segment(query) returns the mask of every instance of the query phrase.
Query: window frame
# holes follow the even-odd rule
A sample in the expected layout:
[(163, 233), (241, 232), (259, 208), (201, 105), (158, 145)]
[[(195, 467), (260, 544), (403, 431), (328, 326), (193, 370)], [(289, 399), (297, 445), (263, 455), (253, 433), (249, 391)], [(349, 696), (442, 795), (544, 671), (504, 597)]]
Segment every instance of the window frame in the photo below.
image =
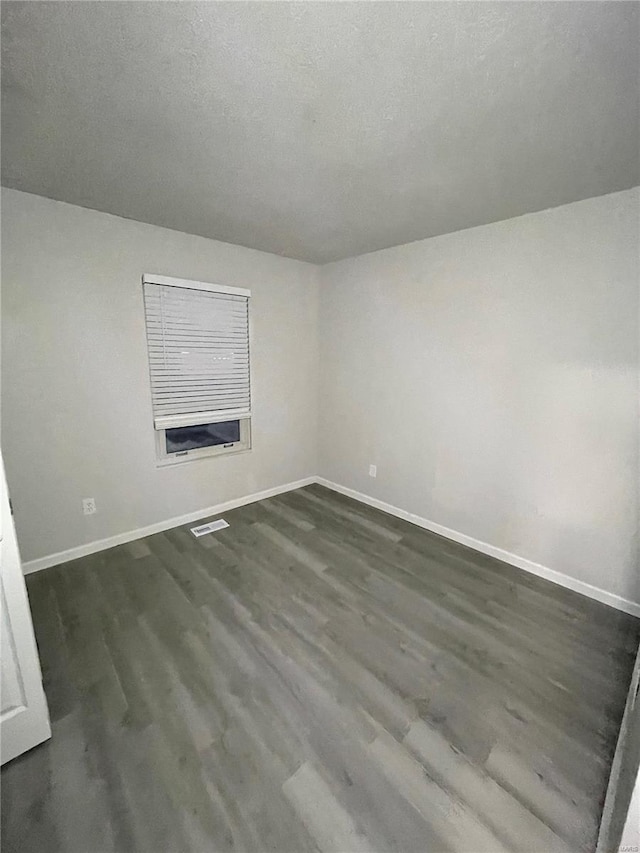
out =
[(228, 420), (239, 420), (240, 438), (238, 442), (179, 451), (169, 453), (166, 449), (166, 429), (154, 429), (155, 434), (156, 460), (157, 467), (163, 467), (182, 463), (213, 456), (236, 454), (251, 451), (251, 418), (246, 416), (241, 418), (232, 418)]
[[(164, 467), (214, 456), (233, 455), (251, 451), (252, 447), (251, 422), (253, 413), (251, 403), (248, 411), (236, 412), (232, 410), (225, 412), (218, 412), (221, 421), (239, 421), (240, 431), (240, 440), (231, 444), (212, 446), (168, 453), (166, 449), (166, 430), (174, 426), (156, 427), (152, 404), (152, 424), (155, 435), (156, 467)], [(146, 284), (175, 287), (190, 290), (197, 290), (244, 297), (247, 299), (248, 343), (249, 363), (249, 394), (253, 386), (251, 358), (252, 346), (251, 292), (249, 289), (220, 285), (193, 280), (169, 277), (162, 275), (145, 273), (142, 277), (142, 291)], [(199, 424), (214, 422), (214, 419), (203, 421), (202, 414), (193, 412), (193, 424), (182, 423), (183, 426), (195, 426)], [(165, 416), (164, 421), (170, 420), (170, 416)], [(145, 334), (148, 352), (148, 338)], [(151, 382), (148, 389), (151, 391)]]

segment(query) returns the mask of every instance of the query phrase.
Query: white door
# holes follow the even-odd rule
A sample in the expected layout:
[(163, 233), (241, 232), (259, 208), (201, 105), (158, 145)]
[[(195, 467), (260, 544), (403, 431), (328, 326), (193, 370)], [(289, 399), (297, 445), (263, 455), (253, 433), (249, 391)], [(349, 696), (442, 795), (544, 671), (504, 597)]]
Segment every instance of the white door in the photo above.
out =
[(1, 633), (0, 752), (2, 764), (37, 745), (51, 736), (48, 710), (42, 684), (41, 673), (24, 578), (19, 555), (2, 461), (0, 456), (0, 545)]

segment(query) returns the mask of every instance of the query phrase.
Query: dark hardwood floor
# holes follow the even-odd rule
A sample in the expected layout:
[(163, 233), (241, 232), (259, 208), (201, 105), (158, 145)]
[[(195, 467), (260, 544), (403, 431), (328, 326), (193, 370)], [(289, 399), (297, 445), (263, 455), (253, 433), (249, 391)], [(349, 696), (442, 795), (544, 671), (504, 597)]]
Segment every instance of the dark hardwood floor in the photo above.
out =
[(9, 852), (186, 851), (430, 851), (592, 851), (640, 628), (637, 620), (315, 485), (224, 514), (231, 527), (196, 540), (185, 526), (29, 576), (28, 586), (53, 726), (52, 740), (9, 764), (2, 771), (2, 850)]

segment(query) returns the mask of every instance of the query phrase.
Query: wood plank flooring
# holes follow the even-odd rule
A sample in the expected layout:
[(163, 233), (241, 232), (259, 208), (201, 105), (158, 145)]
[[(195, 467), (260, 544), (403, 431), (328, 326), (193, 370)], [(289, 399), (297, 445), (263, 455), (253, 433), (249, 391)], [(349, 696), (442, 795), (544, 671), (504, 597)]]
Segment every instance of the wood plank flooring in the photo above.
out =
[(195, 540), (184, 526), (29, 576), (28, 586), (53, 726), (53, 740), (7, 765), (2, 771), (2, 850), (24, 853), (122, 851), (277, 851), (283, 853), (368, 851), (490, 853), (502, 851), (592, 851), (640, 629), (637, 620), (315, 485), (226, 513), (230, 528)]

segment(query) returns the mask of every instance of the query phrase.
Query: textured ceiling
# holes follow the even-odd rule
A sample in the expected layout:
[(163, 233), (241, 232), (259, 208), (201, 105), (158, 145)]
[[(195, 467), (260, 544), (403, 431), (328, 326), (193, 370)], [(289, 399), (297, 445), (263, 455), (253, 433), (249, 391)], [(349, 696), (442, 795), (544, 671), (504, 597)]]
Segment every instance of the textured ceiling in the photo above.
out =
[(639, 7), (635, 2), (320, 3), (218, 2), (3, 2), (2, 7), (2, 176), (4, 185), (135, 219), (314, 262), (324, 262), (614, 191), (640, 184), (638, 127)]

